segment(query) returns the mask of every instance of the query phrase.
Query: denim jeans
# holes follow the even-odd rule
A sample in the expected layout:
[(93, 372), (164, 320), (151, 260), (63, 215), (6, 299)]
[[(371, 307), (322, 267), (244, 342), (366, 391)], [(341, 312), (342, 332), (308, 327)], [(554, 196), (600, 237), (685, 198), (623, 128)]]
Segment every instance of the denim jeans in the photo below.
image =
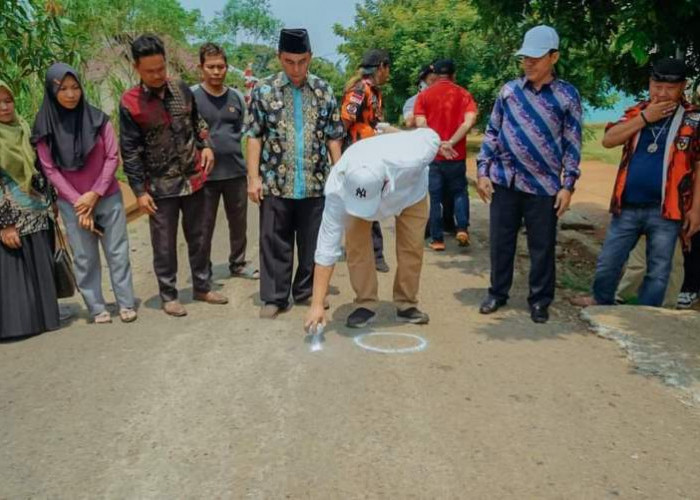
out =
[(620, 214), (612, 217), (603, 246), (598, 258), (592, 293), (597, 303), (608, 305), (613, 304), (617, 287), (625, 264), (631, 251), (637, 243), (641, 235), (645, 235), (647, 239), (647, 270), (638, 294), (638, 300), (641, 305), (662, 306), (672, 266), (672, 260), (681, 225), (680, 221), (672, 221), (663, 218), (659, 207), (636, 208), (624, 207)]
[(454, 212), (457, 224), (457, 230), (466, 230), (469, 225), (469, 203), (467, 191), (466, 166), (464, 159), (457, 161), (436, 161), (430, 164), (429, 173), (430, 213), (430, 230), (432, 241), (444, 241), (442, 215), (442, 207), (443, 193), (446, 191), (452, 195), (454, 202)]

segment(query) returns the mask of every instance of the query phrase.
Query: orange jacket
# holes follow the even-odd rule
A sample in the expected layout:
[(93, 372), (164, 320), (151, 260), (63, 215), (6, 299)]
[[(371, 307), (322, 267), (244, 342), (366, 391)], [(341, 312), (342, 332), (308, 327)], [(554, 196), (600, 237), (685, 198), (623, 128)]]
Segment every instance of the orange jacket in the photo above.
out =
[(364, 78), (359, 81), (349, 90), (345, 94), (342, 101), (341, 110), (341, 117), (344, 123), (350, 123), (347, 132), (345, 146), (346, 147), (362, 139), (375, 135), (375, 127), (383, 118), (382, 96), (381, 91), (372, 81), (370, 78)]
[[(700, 110), (683, 100), (671, 122), (668, 138), (666, 144), (662, 201), (662, 215), (665, 219), (674, 220), (682, 220), (685, 214), (691, 208), (695, 173), (695, 163), (700, 161)], [(610, 210), (613, 214), (619, 214), (622, 208), (622, 200), (627, 178), (629, 165), (639, 140), (639, 132), (628, 140), (624, 147), (611, 201)], [(606, 125), (606, 131), (617, 124), (631, 120), (637, 116), (648, 106), (649, 102), (644, 101), (628, 109), (620, 120)]]

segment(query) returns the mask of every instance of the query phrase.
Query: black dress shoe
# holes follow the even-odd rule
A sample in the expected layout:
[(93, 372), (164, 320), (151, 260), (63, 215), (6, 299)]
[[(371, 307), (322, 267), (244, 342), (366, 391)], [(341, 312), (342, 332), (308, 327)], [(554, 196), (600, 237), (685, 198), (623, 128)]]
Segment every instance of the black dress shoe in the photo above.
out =
[(500, 307), (504, 306), (507, 302), (506, 300), (497, 299), (493, 297), (489, 296), (481, 304), (479, 310), (480, 314), (490, 314), (496, 312)]
[(546, 323), (549, 318), (548, 306), (540, 306), (536, 305), (531, 307), (531, 318), (533, 322), (538, 323)]

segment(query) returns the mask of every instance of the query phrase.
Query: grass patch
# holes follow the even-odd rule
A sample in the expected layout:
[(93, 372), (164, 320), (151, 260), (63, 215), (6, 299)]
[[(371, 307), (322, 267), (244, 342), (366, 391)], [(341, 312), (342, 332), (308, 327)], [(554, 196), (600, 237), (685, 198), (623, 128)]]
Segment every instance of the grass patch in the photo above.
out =
[(593, 124), (585, 126), (584, 139), (582, 150), (582, 161), (599, 161), (613, 165), (618, 165), (620, 161), (622, 151), (622, 147), (607, 149), (603, 147), (601, 143), (604, 133), (605, 124)]

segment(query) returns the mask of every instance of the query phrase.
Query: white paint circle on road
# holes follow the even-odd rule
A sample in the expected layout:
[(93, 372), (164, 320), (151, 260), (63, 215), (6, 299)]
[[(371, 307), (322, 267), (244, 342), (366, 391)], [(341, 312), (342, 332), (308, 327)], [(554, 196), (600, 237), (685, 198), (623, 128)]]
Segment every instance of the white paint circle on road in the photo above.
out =
[[(360, 334), (354, 338), (354, 343), (358, 346), (366, 350), (379, 353), (388, 354), (399, 354), (420, 352), (427, 347), (428, 341), (422, 337), (413, 334), (390, 332), (369, 332), (371, 333)], [(368, 339), (378, 337), (396, 337), (404, 339), (407, 338), (416, 341), (416, 344), (411, 346), (396, 348), (380, 347), (369, 345), (365, 342)]]

